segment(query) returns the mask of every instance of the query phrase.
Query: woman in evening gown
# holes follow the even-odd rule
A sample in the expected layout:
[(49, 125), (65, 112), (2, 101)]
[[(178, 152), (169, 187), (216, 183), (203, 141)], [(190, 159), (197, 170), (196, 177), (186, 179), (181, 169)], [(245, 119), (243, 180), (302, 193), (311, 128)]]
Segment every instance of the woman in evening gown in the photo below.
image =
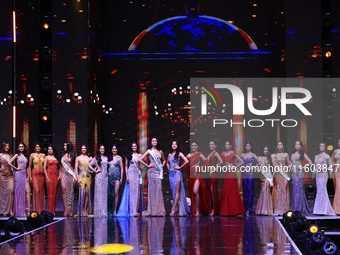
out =
[(8, 142), (3, 142), (1, 146), (0, 157), (0, 217), (3, 216), (14, 216), (13, 208), (14, 196), (14, 178), (12, 170), (8, 163), (12, 157), (10, 153), (10, 147)]
[(47, 189), (48, 199), (48, 211), (54, 214), (55, 214), (56, 207), (58, 194), (58, 182), (60, 178), (60, 173), (58, 169), (59, 167), (59, 161), (54, 146), (50, 144), (49, 146), (48, 144), (48, 154), (45, 158), (44, 165), (44, 170), (46, 178)]
[(196, 167), (200, 167), (201, 159), (204, 163), (204, 167), (209, 165), (209, 161), (206, 158), (202, 153), (198, 151), (198, 144), (194, 140), (191, 144), (191, 153), (186, 156), (190, 163), (190, 167), (185, 168), (187, 172), (188, 180), (188, 187), (190, 195), (191, 201), (191, 212), (193, 216), (199, 216), (200, 213), (204, 215), (208, 215), (208, 209), (205, 188), (204, 183), (200, 173), (196, 171)]
[(330, 156), (326, 152), (326, 147), (325, 143), (320, 143), (318, 149), (319, 153), (315, 156), (315, 160), (316, 180), (317, 191), (314, 205), (313, 214), (324, 215), (328, 215), (332, 216), (336, 215), (331, 205), (328, 194), (327, 189), (327, 183), (329, 176), (329, 168), (331, 164), (331, 160)]
[[(253, 207), (254, 187), (254, 170), (250, 168), (249, 172), (248, 170), (242, 173), (243, 198), (243, 202), (245, 209), (247, 217), (248, 216), (252, 214)], [(252, 167), (255, 162), (257, 166), (260, 164), (258, 157), (252, 151), (252, 145), (250, 142), (246, 142), (244, 148), (244, 153), (241, 154), (241, 158), (244, 162), (244, 166), (246, 170), (246, 167)]]
[[(191, 215), (189, 207), (186, 200), (186, 196), (184, 187), (182, 174), (181, 170), (185, 165), (189, 163), (188, 159), (180, 152), (179, 141), (173, 141), (171, 145), (171, 152), (168, 156), (167, 161), (167, 166), (169, 170), (169, 180), (172, 192), (173, 200), (173, 204), (170, 216), (189, 216)], [(180, 165), (179, 165), (181, 158), (184, 162)]]
[(75, 154), (73, 148), (73, 144), (69, 141), (64, 143), (62, 154), (61, 163), (61, 179), (62, 195), (64, 212), (64, 216), (73, 216), (74, 198), (74, 184), (77, 180), (77, 178), (76, 174), (74, 170), (75, 160)]
[(340, 139), (338, 139), (338, 149), (335, 150), (332, 155), (332, 162), (333, 166), (332, 167), (333, 171), (334, 183), (335, 187), (335, 191), (333, 203), (333, 208), (336, 214), (339, 215), (340, 215), (340, 167), (339, 169), (340, 163)]
[[(218, 215), (219, 208), (218, 207), (218, 193), (219, 195), (218, 188), (218, 174), (215, 172), (210, 174), (206, 181), (206, 192), (207, 204), (209, 212), (208, 212), (210, 217), (211, 216)], [(224, 163), (223, 162), (220, 156), (217, 152), (216, 150), (216, 146), (217, 146), (215, 141), (210, 141), (209, 144), (210, 154), (207, 156), (210, 166), (216, 167), (217, 165), (221, 165)]]
[[(35, 152), (30, 155), (28, 167), (31, 174), (32, 183), (33, 189), (33, 210), (39, 213), (41, 213), (44, 209), (45, 211), (45, 177), (43, 163), (44, 165), (45, 154), (41, 153), (41, 147), (39, 143), (35, 143), (34, 146), (34, 151)], [(32, 165), (33, 163), (33, 168), (34, 169), (30, 170)]]
[(142, 175), (138, 160), (142, 156), (139, 152), (138, 146), (136, 142), (132, 142), (131, 144), (125, 160), (125, 169), (127, 178), (127, 182), (129, 187), (129, 208), (130, 216), (140, 216), (140, 214), (143, 210), (143, 204)]
[(108, 216), (112, 217), (116, 214), (117, 210), (118, 199), (119, 193), (119, 189), (122, 182), (123, 174), (123, 164), (121, 156), (118, 155), (118, 148), (116, 144), (111, 145), (111, 150), (108, 159)]
[(79, 192), (78, 211), (77, 215), (80, 216), (85, 216), (85, 217), (92, 213), (91, 190), (92, 179), (91, 175), (92, 171), (88, 168), (89, 163), (92, 159), (92, 158), (88, 156), (88, 146), (84, 144), (80, 146), (80, 155), (76, 158), (75, 165), (75, 169), (77, 169), (76, 173), (79, 186)]
[[(231, 216), (240, 214), (245, 213), (244, 205), (243, 204), (239, 192), (237, 175), (235, 171), (228, 171), (225, 175), (221, 194), (219, 204), (220, 211), (219, 214), (221, 216)], [(244, 164), (243, 160), (234, 152), (232, 150), (232, 146), (230, 141), (225, 141), (225, 151), (220, 154), (225, 166), (229, 169), (232, 169), (233, 166), (237, 168)]]
[(259, 157), (260, 164), (261, 178), (261, 189), (255, 212), (256, 215), (269, 215), (269, 216), (273, 214), (273, 208), (270, 187), (273, 186), (273, 179), (270, 167), (271, 165), (271, 158), (268, 146), (264, 146), (262, 151), (263, 155)]
[(273, 179), (273, 183), (274, 183), (272, 192), (273, 208), (274, 210), (273, 215), (277, 216), (278, 215), (282, 215), (289, 210), (289, 191), (288, 182), (290, 178), (287, 173), (290, 168), (291, 164), (290, 162), (288, 153), (284, 153), (284, 145), (282, 141), (278, 141), (276, 145), (276, 154), (271, 154), (272, 161), (274, 168)]
[(312, 213), (310, 208), (309, 208), (304, 189), (304, 173), (302, 163), (303, 160), (306, 160), (309, 166), (312, 165), (312, 162), (308, 156), (304, 153), (304, 149), (303, 145), (301, 141), (297, 140), (294, 146), (294, 152), (291, 156), (292, 167), (291, 171), (293, 198), (293, 211), (300, 211), (304, 215), (308, 215)]
[[(100, 145), (95, 157), (91, 161), (88, 166), (91, 171), (95, 172), (95, 176), (94, 199), (94, 216), (103, 217), (107, 216), (107, 199), (108, 175), (107, 177), (108, 159), (105, 155), (105, 145)], [(96, 165), (96, 169), (92, 167)]]
[[(30, 205), (26, 203), (26, 199), (25, 194), (27, 186), (27, 175), (26, 171), (28, 160), (26, 145), (20, 141), (17, 148), (17, 152), (11, 159), (8, 163), (10, 167), (15, 170), (14, 174), (15, 180), (14, 206), (14, 212), (15, 216), (20, 217), (26, 216), (30, 211), (26, 209), (30, 207)], [(17, 162), (17, 167), (13, 165), (15, 159)]]
[[(162, 188), (163, 168), (166, 162), (164, 155), (159, 145), (157, 138), (152, 138), (149, 148), (139, 159), (139, 162), (144, 165), (148, 168), (147, 172), (148, 180), (148, 199), (147, 210), (143, 212), (143, 216), (165, 216), (166, 214), (164, 204)], [(148, 157), (149, 165), (143, 160)]]

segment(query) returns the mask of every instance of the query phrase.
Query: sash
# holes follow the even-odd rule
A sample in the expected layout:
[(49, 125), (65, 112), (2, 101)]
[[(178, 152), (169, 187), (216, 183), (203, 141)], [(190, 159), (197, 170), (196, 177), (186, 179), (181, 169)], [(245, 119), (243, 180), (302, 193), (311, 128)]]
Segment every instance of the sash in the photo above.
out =
[[(0, 152), (0, 156), (1, 156), (6, 160), (7, 160), (8, 163), (10, 161), (10, 158), (7, 156), (1, 153)], [(10, 167), (13, 174), (14, 174), (14, 169), (11, 167)]]
[(153, 159), (155, 163), (157, 168), (160, 170), (160, 174), (159, 178), (162, 179), (163, 179), (163, 168), (162, 164), (160, 160), (157, 156), (155, 152), (151, 149), (149, 149), (149, 153)]
[(76, 175), (74, 171), (72, 171), (72, 170), (65, 162), (63, 157), (62, 156), (61, 162), (64, 168), (74, 179), (75, 180), (77, 181)]
[(139, 176), (138, 174), (139, 178), (139, 182), (141, 186), (143, 181), (142, 179), (142, 176), (140, 166), (139, 168), (139, 163), (133, 156), (132, 154), (132, 159), (133, 163), (137, 166), (136, 167), (138, 170)]
[(270, 174), (270, 169), (267, 167), (263, 158), (260, 158), (261, 164), (260, 168), (261, 172), (265, 178), (270, 184), (271, 188), (273, 185), (273, 178), (271, 172)]

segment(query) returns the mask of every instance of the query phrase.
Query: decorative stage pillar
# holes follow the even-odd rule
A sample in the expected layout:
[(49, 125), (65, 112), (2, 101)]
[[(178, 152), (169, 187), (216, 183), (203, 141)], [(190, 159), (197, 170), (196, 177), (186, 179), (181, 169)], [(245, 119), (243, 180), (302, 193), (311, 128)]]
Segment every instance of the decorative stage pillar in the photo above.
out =
[[(233, 120), (233, 135), (234, 139), (233, 144), (233, 148), (234, 152), (238, 154), (239, 156), (242, 152), (243, 154), (244, 133), (244, 124), (243, 115), (234, 115)], [(238, 172), (238, 180), (239, 188), (241, 188), (241, 174), (242, 173)]]
[[(138, 142), (140, 153), (143, 154), (148, 148), (148, 130), (149, 124), (148, 101), (146, 88), (144, 83), (140, 83), (140, 89), (138, 103), (137, 107), (138, 121)], [(146, 193), (147, 182), (145, 178), (144, 181), (144, 190)], [(145, 176), (146, 170), (145, 166), (142, 170), (142, 175)]]

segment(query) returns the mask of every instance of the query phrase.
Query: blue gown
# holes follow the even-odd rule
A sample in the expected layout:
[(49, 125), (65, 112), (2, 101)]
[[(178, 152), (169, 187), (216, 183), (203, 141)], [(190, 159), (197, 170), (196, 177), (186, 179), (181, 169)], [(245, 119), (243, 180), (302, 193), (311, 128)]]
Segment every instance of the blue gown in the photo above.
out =
[(178, 204), (179, 209), (178, 216), (190, 216), (191, 214), (190, 209), (188, 205), (186, 200), (186, 196), (184, 187), (182, 174), (180, 169), (174, 169), (174, 166), (178, 165), (180, 160), (179, 159), (174, 159), (174, 155), (169, 158), (170, 169), (169, 172), (169, 179), (173, 197), (173, 200), (175, 200), (175, 196), (176, 186), (178, 178), (180, 178), (181, 184), (181, 191), (180, 198)]
[[(242, 175), (243, 196), (243, 202), (246, 213), (251, 214), (253, 209), (254, 186), (254, 174), (253, 170), (248, 172), (243, 172)], [(253, 158), (245, 158), (241, 157), (244, 162), (244, 166), (251, 166), (253, 162), (257, 161)]]

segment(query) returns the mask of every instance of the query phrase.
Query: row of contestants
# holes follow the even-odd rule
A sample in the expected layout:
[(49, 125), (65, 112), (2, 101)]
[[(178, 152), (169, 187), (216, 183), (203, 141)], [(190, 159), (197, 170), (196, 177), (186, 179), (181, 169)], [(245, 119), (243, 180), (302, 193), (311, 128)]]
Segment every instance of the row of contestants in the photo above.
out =
[[(340, 163), (340, 140), (338, 140), (339, 149), (334, 151), (332, 157), (327, 154), (325, 143), (319, 143), (318, 152), (315, 156), (314, 166), (316, 170), (314, 177), (316, 177), (317, 192), (313, 212), (308, 205), (303, 186), (304, 181), (303, 160), (306, 160), (310, 167), (313, 163), (305, 152), (301, 141), (296, 141), (294, 145), (294, 150), (290, 158), (284, 149), (284, 145), (280, 140), (276, 145), (276, 153), (271, 155), (268, 146), (264, 146), (260, 157), (253, 153), (251, 143), (247, 142), (244, 147), (244, 152), (240, 157), (231, 150), (231, 142), (227, 141), (225, 144), (225, 151), (220, 154), (216, 153), (216, 143), (212, 140), (209, 145), (211, 152), (206, 159), (201, 152), (197, 152), (198, 143), (192, 143), (191, 147), (193, 155), (197, 155), (194, 162), (194, 166), (199, 165), (199, 158), (206, 162), (205, 165), (217, 165), (234, 166), (238, 167), (242, 166), (267, 166), (258, 168), (263, 170), (270, 169), (271, 165), (283, 170), (285, 166), (289, 170), (272, 172), (266, 171), (261, 171), (261, 190), (255, 213), (257, 215), (281, 215), (289, 209), (290, 200), (288, 183), (291, 179), (293, 194), (292, 210), (297, 210), (304, 214), (333, 215), (340, 214), (340, 172), (335, 165)], [(224, 175), (224, 180), (221, 194), (219, 199), (218, 184), (218, 176), (215, 172), (206, 182), (206, 191), (205, 193), (202, 179), (201, 181), (201, 193), (204, 197), (199, 201), (203, 204), (206, 202), (210, 215), (216, 214), (223, 216), (234, 215), (244, 213), (248, 215), (252, 214), (253, 207), (254, 187), (254, 172), (242, 172), (243, 204), (239, 194), (236, 173), (227, 173), (228, 176)], [(330, 202), (327, 191), (327, 181), (331, 173), (333, 173), (335, 188), (336, 188), (333, 207)], [(269, 187), (273, 185), (272, 194)]]
[[(284, 148), (282, 141), (277, 143), (277, 152), (270, 156), (268, 147), (264, 147), (262, 157), (257, 157), (252, 151), (251, 143), (246, 143), (243, 154), (239, 157), (233, 150), (230, 141), (225, 142), (225, 151), (220, 154), (216, 153), (216, 143), (212, 141), (209, 145), (211, 152), (206, 159), (198, 150), (197, 142), (192, 142), (191, 147), (192, 152), (185, 157), (179, 150), (179, 143), (175, 140), (171, 145), (171, 152), (166, 160), (158, 145), (157, 138), (152, 138), (149, 150), (143, 155), (139, 154), (137, 144), (132, 142), (125, 161), (126, 182), (120, 208), (117, 215), (125, 215), (138, 216), (143, 209), (141, 163), (148, 168), (148, 205), (147, 210), (143, 212), (143, 216), (165, 216), (162, 188), (163, 168), (166, 162), (169, 170), (169, 179), (174, 201), (170, 215), (178, 215), (182, 216), (204, 214), (225, 216), (252, 213), (253, 201), (254, 179), (251, 172), (243, 175), (243, 204), (239, 194), (238, 183), (236, 173), (229, 173), (224, 180), (220, 199), (218, 193), (218, 179), (213, 176), (207, 179), (205, 186), (202, 177), (194, 172), (194, 168), (203, 160), (205, 165), (220, 165), (240, 167), (242, 165), (286, 165), (293, 168), (292, 172), (293, 198), (293, 210), (299, 210), (305, 214), (310, 214), (303, 188), (302, 163), (303, 158), (311, 163), (309, 157), (304, 153), (301, 141), (296, 141), (293, 154), (290, 159)], [(123, 173), (123, 164), (116, 145), (112, 145), (109, 157), (105, 157), (105, 147), (101, 145), (95, 158), (87, 157), (87, 146), (82, 144), (79, 157), (75, 157), (73, 150), (73, 145), (66, 141), (60, 163), (52, 145), (48, 147), (48, 155), (40, 153), (40, 145), (36, 143), (34, 151), (27, 160), (26, 149), (24, 143), (19, 143), (17, 153), (12, 157), (9, 152), (9, 144), (3, 142), (0, 155), (1, 169), (1, 175), (0, 214), (22, 216), (30, 212), (30, 182), (33, 186), (33, 210), (40, 212), (45, 209), (45, 181), (47, 185), (48, 197), (48, 210), (54, 213), (56, 205), (58, 181), (61, 180), (65, 216), (73, 216), (73, 187), (76, 181), (79, 185), (79, 194), (78, 215), (85, 216), (92, 212), (91, 193), (92, 173), (95, 173), (94, 215), (98, 216), (115, 215), (117, 210), (119, 187), (122, 181)], [(265, 215), (280, 215), (289, 209), (288, 176), (284, 173), (272, 173), (265, 172), (261, 181), (261, 191), (256, 209), (256, 214)], [(339, 185), (336, 185), (336, 191), (333, 205), (335, 213), (330, 205), (326, 187), (328, 176), (328, 172), (317, 173), (317, 194), (313, 213), (318, 214), (333, 215), (339, 212)], [(315, 157), (315, 165), (340, 163), (340, 149), (334, 151), (331, 159), (325, 152), (325, 143), (320, 143), (319, 152)], [(192, 167), (186, 169), (189, 175), (188, 184), (191, 201), (191, 213), (187, 205), (181, 169), (187, 164), (189, 159)], [(270, 185), (274, 181), (273, 193), (271, 197), (270, 193)], [(184, 163), (179, 167), (180, 159)]]

